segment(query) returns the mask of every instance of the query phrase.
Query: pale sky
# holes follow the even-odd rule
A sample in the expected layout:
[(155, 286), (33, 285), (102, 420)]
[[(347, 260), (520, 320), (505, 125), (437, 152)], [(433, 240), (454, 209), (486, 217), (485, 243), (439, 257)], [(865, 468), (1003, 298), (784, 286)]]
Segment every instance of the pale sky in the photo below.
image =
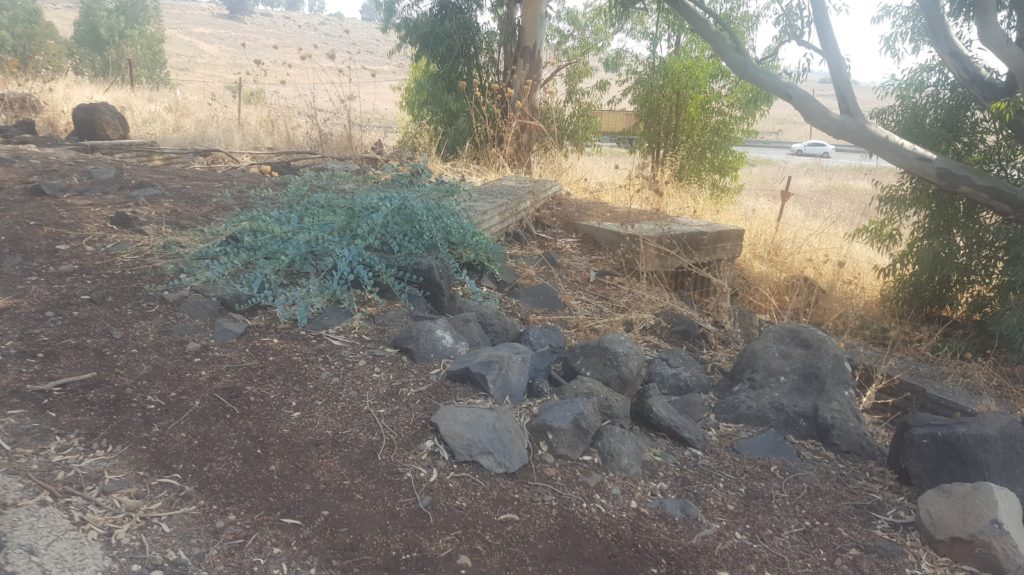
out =
[[(872, 25), (870, 21), (878, 5), (878, 2), (854, 0), (850, 4), (847, 14), (833, 16), (833, 22), (841, 47), (851, 62), (853, 78), (861, 81), (877, 82), (897, 70), (895, 64), (879, 53), (879, 44), (880, 30)], [(363, 0), (327, 0), (328, 13), (339, 11), (348, 17), (357, 18)], [(825, 64), (816, 62), (813, 67), (823, 69)]]

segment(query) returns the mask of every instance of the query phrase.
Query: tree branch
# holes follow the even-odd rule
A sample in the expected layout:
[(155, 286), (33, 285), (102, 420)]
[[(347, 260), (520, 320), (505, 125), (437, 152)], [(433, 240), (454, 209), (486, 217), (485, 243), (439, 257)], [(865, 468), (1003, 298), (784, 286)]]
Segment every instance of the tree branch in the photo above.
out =
[(1008, 68), (1010, 74), (1016, 80), (1018, 92), (1024, 90), (1024, 49), (1016, 45), (999, 25), (997, 0), (975, 0), (975, 24), (978, 30), (979, 41), (987, 48)]
[(552, 70), (541, 82), (538, 89), (541, 90), (549, 83), (554, 80), (556, 76), (566, 69), (578, 63), (578, 59), (568, 61), (564, 62)]
[(826, 0), (810, 0), (814, 24), (821, 44), (822, 55), (828, 66), (838, 105), (841, 115), (851, 117), (856, 119), (865, 120), (865, 116), (858, 102), (851, 78), (848, 64), (839, 47), (832, 24), (828, 9), (828, 4)]
[(954, 35), (944, 14), (940, 0), (916, 0), (924, 19), (930, 43), (957, 81), (980, 102), (987, 106), (1011, 95), (1000, 81), (975, 62), (964, 46)]
[(977, 201), (997, 213), (1014, 218), (1024, 216), (1024, 191), (988, 173), (936, 154), (901, 138), (860, 117), (841, 116), (831, 111), (809, 93), (771, 71), (757, 64), (747, 51), (737, 47), (687, 0), (666, 0), (667, 4), (701, 36), (736, 75), (790, 103), (808, 123), (835, 137), (859, 145), (905, 171), (928, 181), (940, 188)]

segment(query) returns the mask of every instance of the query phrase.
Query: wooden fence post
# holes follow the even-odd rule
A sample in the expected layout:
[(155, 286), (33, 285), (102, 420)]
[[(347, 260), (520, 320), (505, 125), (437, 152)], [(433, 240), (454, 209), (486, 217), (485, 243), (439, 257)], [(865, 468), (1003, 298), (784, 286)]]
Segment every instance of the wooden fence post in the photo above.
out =
[(133, 59), (130, 57), (127, 58), (128, 70), (129, 82), (131, 91), (134, 91), (135, 83), (134, 74)]

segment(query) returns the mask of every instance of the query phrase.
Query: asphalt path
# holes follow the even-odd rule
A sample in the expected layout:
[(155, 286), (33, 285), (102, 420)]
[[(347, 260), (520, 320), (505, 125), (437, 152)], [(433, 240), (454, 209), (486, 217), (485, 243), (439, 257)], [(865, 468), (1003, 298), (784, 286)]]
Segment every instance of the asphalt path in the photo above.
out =
[(765, 158), (778, 161), (793, 162), (825, 162), (835, 164), (870, 165), (887, 166), (887, 162), (876, 157), (871, 157), (863, 153), (856, 153), (837, 151), (833, 157), (828, 159), (813, 157), (802, 157), (791, 155), (788, 149), (763, 147), (755, 147), (741, 146), (734, 149), (745, 153), (748, 157), (757, 158)]

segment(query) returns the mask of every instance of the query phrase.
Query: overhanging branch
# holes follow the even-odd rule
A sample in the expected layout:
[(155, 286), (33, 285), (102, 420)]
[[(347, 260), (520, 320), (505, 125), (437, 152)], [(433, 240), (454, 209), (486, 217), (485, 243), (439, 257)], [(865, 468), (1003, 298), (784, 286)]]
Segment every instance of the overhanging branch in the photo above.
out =
[(848, 64), (839, 47), (832, 24), (826, 0), (810, 0), (814, 24), (821, 44), (821, 53), (828, 66), (838, 105), (841, 115), (864, 120), (864, 115), (857, 100), (854, 90)]
[(975, 24), (978, 30), (979, 41), (987, 48), (1008, 68), (1010, 74), (1016, 81), (1018, 91), (1024, 90), (1024, 49), (1016, 45), (1000, 26), (998, 15), (997, 0), (975, 0)]
[(808, 123), (835, 137), (858, 145), (909, 173), (928, 181), (942, 189), (975, 200), (999, 214), (1014, 218), (1024, 217), (1024, 191), (990, 174), (934, 153), (901, 138), (860, 117), (841, 116), (831, 111), (809, 93), (758, 64), (746, 49), (738, 47), (692, 4), (691, 0), (666, 0), (667, 4), (701, 36), (724, 62), (738, 77), (759, 87), (790, 103)]

